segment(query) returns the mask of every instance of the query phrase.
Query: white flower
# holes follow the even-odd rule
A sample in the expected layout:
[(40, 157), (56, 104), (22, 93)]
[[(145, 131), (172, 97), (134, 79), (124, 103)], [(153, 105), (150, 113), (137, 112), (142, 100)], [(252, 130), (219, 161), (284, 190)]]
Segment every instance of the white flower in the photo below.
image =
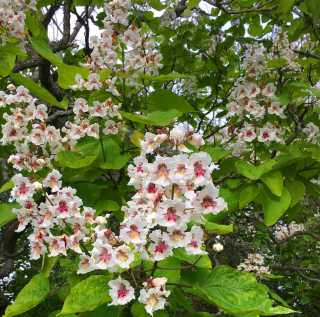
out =
[(47, 175), (47, 176), (43, 181), (43, 186), (46, 187), (50, 187), (52, 191), (53, 192), (57, 192), (61, 187), (62, 183), (59, 179), (63, 176), (57, 170), (53, 170), (52, 172)]
[(113, 305), (117, 306), (120, 305), (124, 305), (126, 304), (135, 298), (134, 292), (134, 288), (132, 287), (128, 281), (124, 280), (123, 281), (119, 275), (118, 279), (109, 281), (108, 285), (111, 287), (109, 294), (113, 301), (108, 306)]
[(140, 295), (138, 299), (140, 303), (146, 304), (145, 308), (147, 312), (148, 313), (152, 316), (153, 316), (153, 312), (160, 309), (163, 309), (166, 302), (166, 300), (162, 297), (167, 297), (170, 295), (170, 291), (162, 291), (156, 288), (150, 288), (147, 292), (144, 288), (140, 291)]
[(170, 139), (176, 140), (177, 141), (182, 142), (185, 138), (186, 129), (182, 126), (177, 126), (171, 130), (170, 133)]

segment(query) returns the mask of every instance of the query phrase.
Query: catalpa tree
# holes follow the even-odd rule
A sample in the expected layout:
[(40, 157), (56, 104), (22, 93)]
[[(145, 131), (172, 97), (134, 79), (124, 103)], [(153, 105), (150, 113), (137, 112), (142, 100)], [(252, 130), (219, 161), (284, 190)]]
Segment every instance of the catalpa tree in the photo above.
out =
[(320, 2), (316, 0), (214, 0), (182, 0), (177, 2), (152, 0), (54, 0), (0, 0), (0, 51), (1, 173), (3, 181), (0, 198), (1, 316), (24, 316), (109, 317), (236, 316), (250, 317), (280, 315), (317, 316), (319, 311), (320, 271), (319, 255), (320, 225), (319, 201), (320, 193), (320, 153), (319, 149), (320, 77)]

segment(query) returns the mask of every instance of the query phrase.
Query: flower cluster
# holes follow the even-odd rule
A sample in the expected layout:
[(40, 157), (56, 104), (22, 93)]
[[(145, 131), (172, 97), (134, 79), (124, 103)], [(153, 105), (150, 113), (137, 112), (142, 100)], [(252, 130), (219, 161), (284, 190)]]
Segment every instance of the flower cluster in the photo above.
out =
[[(295, 60), (300, 56), (293, 51), (296, 48), (297, 44), (291, 43), (289, 42), (288, 37), (287, 31), (284, 31), (280, 28), (278, 28), (272, 39), (273, 43), (273, 51), (279, 54), (281, 58), (283, 58), (287, 60), (287, 62), (286, 67), (293, 70), (301, 70), (301, 67), (299, 63), (294, 61)], [(278, 56), (274, 53), (270, 53), (269, 55), (271, 59), (274, 59)]]
[[(76, 140), (85, 136), (85, 135), (96, 138), (96, 139), (100, 137), (100, 127), (99, 123), (94, 123), (90, 124), (91, 120), (97, 118), (104, 123), (103, 135), (117, 134), (119, 133), (122, 137), (127, 130), (126, 129), (123, 122), (118, 120), (121, 120), (122, 118), (119, 112), (119, 108), (121, 107), (121, 104), (115, 105), (112, 103), (112, 99), (108, 98), (105, 102), (93, 101), (93, 105), (94, 106), (90, 107), (87, 102), (84, 98), (78, 98), (75, 102), (73, 109), (75, 115), (74, 122), (69, 122), (67, 127), (63, 128), (62, 131), (66, 133), (66, 135), (69, 139)], [(116, 120), (119, 122), (109, 119), (111, 118)]]
[[(43, 179), (42, 184), (34, 179), (28, 177), (24, 177), (20, 174), (15, 175), (12, 179), (14, 186), (11, 192), (12, 197), (21, 205), (21, 209), (12, 209), (17, 216), (19, 222), (19, 226), (17, 232), (23, 231), (30, 222), (34, 230), (29, 237), (31, 250), (30, 255), (30, 259), (39, 259), (41, 254), (49, 252), (49, 256), (66, 255), (69, 249), (81, 254), (84, 252), (80, 247), (81, 240), (89, 233), (88, 226), (96, 226), (96, 231), (106, 223), (106, 217), (99, 216), (95, 217), (95, 211), (91, 208), (82, 206), (82, 200), (76, 194), (76, 190), (70, 187), (62, 187), (61, 174), (56, 170), (54, 170)], [(33, 197), (36, 192), (41, 192), (45, 197), (45, 201), (38, 204), (34, 201)], [(49, 188), (52, 194), (45, 194)]]
[(25, 20), (26, 16), (25, 12), (29, 9), (33, 10), (37, 10), (36, 6), (37, 2), (36, 0), (24, 1), (25, 0), (20, 1), (8, 0), (2, 0), (0, 6), (0, 37), (2, 42), (1, 45), (5, 47), (6, 42), (10, 42), (13, 37), (18, 42), (15, 44), (21, 46), (21, 51), (26, 52), (24, 47), (26, 38), (28, 34), (25, 31)]
[(267, 266), (263, 266), (264, 262), (263, 256), (259, 254), (255, 253), (253, 254), (249, 254), (247, 259), (237, 267), (239, 271), (241, 271), (254, 272), (256, 277), (262, 279), (266, 278), (264, 274), (270, 274), (269, 267)]
[[(108, 86), (107, 90), (116, 95), (118, 94), (114, 85), (117, 78), (109, 79), (103, 84), (99, 82), (97, 71), (101, 71), (109, 69), (115, 72), (128, 73), (132, 75), (134, 72), (158, 75), (158, 68), (163, 68), (160, 62), (162, 58), (162, 54), (154, 54), (152, 49), (154, 44), (154, 40), (146, 41), (141, 35), (141, 30), (137, 28), (134, 20), (130, 27), (125, 30), (128, 25), (128, 17), (131, 4), (130, 0), (120, 1), (122, 0), (115, 0), (106, 4), (105, 8), (107, 15), (103, 21), (104, 25), (104, 29), (99, 37), (95, 35), (90, 38), (90, 47), (94, 50), (91, 54), (91, 58), (87, 57), (87, 61), (82, 66), (92, 71), (93, 73), (87, 82), (77, 75), (77, 85), (73, 86), (74, 89), (81, 88), (89, 88), (99, 89), (103, 86)], [(121, 56), (117, 55), (120, 50), (122, 52)], [(123, 62), (119, 65), (119, 59)]]
[(48, 117), (47, 110), (47, 106), (43, 104), (37, 104), (37, 100), (30, 95), (28, 89), (22, 86), (16, 87), (9, 85), (8, 87), (13, 93), (7, 94), (0, 90), (1, 100), (0, 107), (14, 106), (10, 108), (11, 114), (4, 113), (4, 117), (7, 122), (2, 127), (2, 132), (3, 136), (0, 141), (3, 145), (12, 144), (15, 146), (16, 154), (10, 156), (8, 161), (13, 164), (13, 167), (19, 170), (26, 169), (35, 172), (45, 166), (52, 167), (51, 161), (57, 159), (56, 154), (61, 151), (65, 150), (66, 145), (70, 150), (74, 148), (75, 141), (61, 136), (60, 130), (46, 124), (45, 121)]
[[(227, 209), (227, 205), (223, 199), (219, 197), (219, 191), (212, 183), (211, 172), (218, 167), (211, 162), (211, 157), (206, 153), (200, 152), (189, 155), (181, 152), (190, 152), (183, 143), (187, 140), (197, 148), (205, 143), (201, 136), (177, 125), (170, 133), (165, 127), (156, 134), (147, 133), (145, 140), (141, 142), (142, 155), (134, 159), (135, 165), (129, 165), (128, 172), (130, 178), (129, 185), (133, 185), (138, 191), (122, 210), (126, 213), (118, 236), (106, 226), (109, 215), (99, 216), (93, 208), (83, 206), (83, 202), (76, 194), (76, 190), (70, 187), (62, 187), (62, 176), (57, 170), (53, 170), (41, 181), (17, 174), (13, 178), (14, 187), (11, 192), (12, 197), (21, 205), (21, 209), (14, 209), (19, 222), (18, 232), (24, 230), (29, 223), (33, 226), (33, 233), (29, 235), (31, 250), (30, 255), (31, 259), (39, 259), (41, 254), (49, 253), (48, 256), (67, 255), (68, 250), (78, 253), (80, 260), (78, 274), (85, 273), (95, 270), (107, 270), (111, 272), (130, 269), (130, 264), (135, 261), (135, 253), (140, 253), (141, 259), (156, 262), (172, 256), (174, 248), (184, 248), (188, 255), (202, 255), (207, 254), (203, 247), (204, 232), (201, 226), (205, 219), (205, 214), (216, 214)], [(154, 311), (164, 307), (165, 299), (169, 294), (164, 288), (166, 279), (151, 279), (145, 283), (138, 300), (146, 305), (147, 312), (152, 315)], [(134, 298), (133, 290), (128, 281), (123, 281), (120, 277), (116, 280), (110, 281), (112, 305), (123, 305)], [(37, 193), (42, 193), (45, 199), (39, 205), (32, 197)], [(80, 101), (76, 111), (89, 111)], [(217, 245), (218, 253), (223, 249)], [(167, 143), (167, 150), (163, 147)]]
[(277, 224), (275, 226), (276, 232), (275, 230), (275, 235), (277, 239), (282, 240), (292, 235), (297, 231), (302, 231), (305, 229), (303, 224), (297, 224), (297, 223), (293, 221), (287, 226), (289, 227), (285, 227), (281, 225)]
[(307, 141), (310, 142), (310, 141), (314, 144), (318, 143), (317, 142), (317, 140), (319, 133), (319, 127), (314, 124), (313, 122), (309, 122), (304, 129), (302, 129), (303, 132), (307, 134)]

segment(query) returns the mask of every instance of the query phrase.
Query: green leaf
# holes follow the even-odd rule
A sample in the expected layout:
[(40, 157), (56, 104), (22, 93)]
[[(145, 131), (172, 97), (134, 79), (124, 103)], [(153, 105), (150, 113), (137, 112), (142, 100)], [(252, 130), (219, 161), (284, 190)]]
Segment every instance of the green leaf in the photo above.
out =
[(283, 66), (286, 66), (288, 62), (285, 58), (281, 58), (281, 59), (274, 60), (270, 60), (267, 62), (267, 66), (270, 68), (275, 68)]
[(53, 64), (58, 67), (58, 83), (62, 88), (66, 89), (70, 89), (70, 86), (76, 84), (75, 77), (77, 74), (81, 75), (84, 80), (90, 75), (90, 70), (80, 67), (64, 64), (61, 58), (57, 55), (53, 53), (47, 43), (43, 39), (39, 38), (29, 38), (32, 45), (36, 52), (48, 60)]
[(31, 44), (37, 53), (45, 58), (54, 64), (59, 63), (63, 63), (62, 58), (57, 55), (53, 53), (49, 46), (45, 41), (44, 39), (37, 37), (29, 37), (29, 40)]
[(320, 92), (316, 89), (306, 84), (299, 82), (291, 82), (290, 85), (294, 87), (297, 87), (302, 89), (306, 89), (310, 91), (314, 94), (316, 95), (320, 95)]
[(168, 6), (159, 2), (161, 1), (153, 0), (151, 1), (149, 1), (148, 4), (154, 9), (158, 11), (160, 11), (166, 8)]
[(18, 315), (23, 313), (38, 305), (49, 293), (49, 283), (47, 278), (45, 274), (41, 273), (33, 277), (29, 283), (24, 287), (18, 295), (13, 304), (7, 307), (5, 314), (5, 317), (9, 317)]
[(95, 216), (97, 216), (102, 213), (100, 212), (107, 211), (115, 211), (119, 210), (119, 206), (117, 203), (117, 202), (110, 200), (106, 200), (98, 199), (93, 206), (93, 207), (96, 211)]
[(36, 37), (37, 36), (40, 34), (40, 25), (39, 27), (40, 20), (35, 17), (28, 15), (27, 17), (26, 15), (25, 23), (29, 30), (30, 31), (32, 32), (32, 35)]
[(100, 186), (97, 185), (92, 183), (86, 182), (75, 182), (71, 184), (66, 184), (66, 186), (70, 186), (76, 189), (77, 191), (77, 196), (79, 196), (83, 201), (83, 205), (88, 207), (92, 207), (99, 196), (101, 190)]
[(158, 89), (151, 93), (147, 98), (147, 103), (150, 107), (151, 108), (162, 111), (165, 110), (176, 109), (182, 113), (186, 113), (195, 112), (194, 108), (183, 98), (179, 96), (171, 91), (167, 89)]
[(201, 1), (202, 0), (189, 0), (188, 3), (189, 8), (191, 9), (197, 6), (198, 6)]
[(185, 296), (180, 290), (178, 287), (174, 287), (171, 292), (170, 296), (172, 296), (174, 300), (178, 303), (185, 309), (189, 312), (194, 313), (196, 312), (192, 306), (189, 301)]
[[(55, 311), (48, 316), (50, 317), (57, 317), (61, 312), (61, 310), (57, 310), (59, 311)], [(68, 314), (64, 315), (64, 317), (77, 317), (77, 315), (75, 314)]]
[(295, 1), (296, 0), (280, 0), (280, 6), (283, 13), (286, 14), (286, 13), (290, 12), (294, 5)]
[(309, 14), (310, 13), (315, 13), (317, 9), (317, 2), (314, 0), (304, 0), (304, 2), (307, 8)]
[(139, 302), (140, 301), (135, 301), (133, 305), (131, 307), (131, 312), (133, 317), (149, 317), (150, 315), (146, 312), (145, 305)]
[(124, 167), (130, 159), (132, 155), (126, 154), (125, 155), (116, 157), (112, 162), (104, 162), (100, 163), (100, 167), (104, 169), (113, 169), (118, 170)]
[(18, 216), (12, 212), (13, 208), (15, 208), (20, 209), (21, 207), (18, 203), (14, 202), (15, 203), (4, 203), (0, 204), (0, 227), (4, 226), (6, 224), (10, 221), (16, 218)]
[(216, 231), (216, 234), (220, 235), (221, 234), (225, 234), (229, 233), (233, 231), (233, 224), (227, 225), (229, 226), (224, 225), (220, 225), (215, 223), (212, 223), (207, 221), (205, 224), (205, 228), (208, 232), (210, 234), (214, 231)]
[(61, 315), (66, 314), (90, 311), (103, 304), (111, 301), (111, 297), (109, 296), (109, 292), (110, 288), (108, 284), (111, 278), (101, 275), (91, 276), (85, 280), (79, 283), (71, 289), (71, 294), (67, 298), (62, 309)]
[(266, 173), (261, 176), (261, 180), (268, 186), (272, 193), (278, 196), (281, 196), (282, 194), (283, 183), (283, 179), (282, 175), (280, 171), (279, 171), (272, 170), (267, 173)]
[[(174, 270), (156, 269), (153, 278), (167, 277), (169, 283), (179, 283), (180, 277), (180, 269)], [(179, 259), (178, 259), (174, 257), (169, 257), (159, 262), (158, 263), (158, 267), (171, 268), (180, 268), (181, 266)]]
[(280, 313), (289, 313), (294, 311), (287, 308), (272, 307), (273, 302), (269, 299), (266, 291), (259, 285), (254, 277), (245, 272), (239, 272), (235, 269), (222, 265), (220, 265), (211, 271), (211, 272), (204, 282), (197, 282), (193, 288), (196, 294), (210, 303), (218, 307), (225, 312), (238, 315), (243, 314), (259, 314), (266, 315), (277, 310)]
[(57, 154), (57, 158), (58, 156), (60, 162), (64, 165), (71, 168), (81, 168), (89, 166), (94, 162), (97, 157), (98, 156), (90, 156), (82, 157), (84, 156), (77, 152), (67, 151), (63, 151), (58, 153)]
[(122, 117), (131, 121), (136, 122), (142, 123), (148, 125), (159, 125), (154, 121), (149, 118), (149, 117), (137, 114), (133, 114), (122, 111), (119, 111)]
[(256, 198), (256, 197), (260, 192), (258, 185), (256, 184), (251, 183), (251, 184), (240, 192), (240, 196), (239, 207), (240, 211), (242, 209), (249, 203)]
[(107, 303), (97, 307), (94, 311), (88, 312), (87, 312), (82, 316), (85, 317), (120, 317), (121, 307), (122, 306), (108, 306), (108, 304)]
[(1, 52), (0, 61), (0, 76), (5, 77), (9, 75), (13, 68), (15, 64), (16, 57), (17, 56), (10, 53), (5, 52)]
[(140, 141), (140, 140), (144, 140), (144, 134), (137, 130), (135, 130), (134, 129), (133, 134), (130, 139), (133, 144), (140, 148), (141, 148)]
[(276, 223), (278, 220), (290, 206), (291, 198), (289, 191), (284, 187), (282, 191), (282, 195), (280, 197), (273, 194), (272, 193), (267, 186), (261, 183), (260, 186), (260, 194), (264, 211), (264, 219), (267, 226), (270, 226)]
[(11, 73), (10, 76), (13, 82), (18, 85), (21, 85), (29, 89), (30, 93), (34, 95), (42, 100), (47, 102), (60, 108), (65, 109), (63, 105), (57, 101), (55, 97), (52, 95), (45, 89), (40, 86), (30, 79), (27, 78), (23, 76), (19, 73)]
[(268, 160), (264, 162), (257, 167), (253, 165), (240, 160), (235, 163), (235, 164), (239, 172), (246, 177), (252, 180), (256, 180), (260, 178), (261, 176), (262, 175), (270, 171), (272, 168), (276, 163), (276, 161), (270, 160)]
[(289, 307), (289, 306), (280, 296), (273, 292), (269, 291), (269, 292), (272, 297), (273, 298), (278, 301), (283, 305), (287, 307)]
[(65, 89), (70, 89), (70, 86), (77, 84), (75, 78), (77, 74), (81, 75), (83, 79), (87, 79), (87, 78), (90, 74), (90, 70), (83, 68), (71, 65), (68, 65), (60, 63), (55, 63), (58, 68), (58, 82), (59, 86)]
[[(191, 264), (192, 264), (200, 257), (195, 255), (190, 255), (186, 254), (185, 248), (177, 248), (173, 250), (174, 256), (175, 257), (183, 261), (185, 261)], [(201, 257), (201, 258), (196, 264), (195, 266), (198, 267), (209, 268), (211, 269), (212, 268), (212, 264), (207, 254)]]
[(10, 181), (4, 184), (1, 188), (0, 193), (1, 193), (14, 187), (14, 184), (12, 180), (10, 178)]
[(174, 109), (172, 109), (165, 112), (157, 111), (152, 113), (148, 115), (148, 118), (155, 122), (156, 123), (161, 126), (166, 126), (170, 124), (174, 119), (175, 118), (179, 116), (179, 114), (178, 110)]
[(192, 77), (192, 76), (176, 73), (170, 73), (166, 75), (152, 76), (144, 74), (142, 74), (141, 73), (140, 78), (152, 81), (157, 81), (161, 82), (164, 81), (168, 81), (176, 79), (184, 78), (188, 78)]
[(76, 271), (78, 270), (79, 258), (77, 257), (74, 261), (70, 259), (60, 259), (60, 264), (62, 267), (66, 267), (70, 270), (75, 272)]
[(6, 45), (4, 46), (0, 46), (0, 55), (4, 54), (2, 53), (7, 53), (11, 55), (16, 55), (24, 57), (28, 57), (29, 56), (25, 53), (21, 52), (21, 47), (16, 45), (12, 43), (6, 43)]
[(215, 147), (207, 146), (206, 148), (205, 146), (204, 152), (208, 153), (211, 157), (213, 162), (219, 161), (220, 160), (226, 157), (232, 153), (234, 151), (232, 150), (226, 150), (220, 147)]
[(295, 180), (291, 181), (287, 180), (285, 184), (286, 189), (289, 191), (291, 198), (290, 208), (291, 207), (292, 207), (298, 203), (304, 195), (305, 193), (305, 186), (301, 181)]

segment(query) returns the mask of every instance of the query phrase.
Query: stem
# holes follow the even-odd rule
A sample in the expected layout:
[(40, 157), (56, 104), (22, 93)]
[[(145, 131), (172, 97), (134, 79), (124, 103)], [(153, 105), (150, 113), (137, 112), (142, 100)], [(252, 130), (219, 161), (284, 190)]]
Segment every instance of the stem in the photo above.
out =
[(53, 294), (62, 288), (70, 284), (67, 282), (65, 283), (54, 290), (49, 293), (49, 295), (52, 295)]
[(193, 288), (193, 286), (186, 285), (182, 284), (170, 283), (166, 283), (166, 285), (171, 285), (176, 286), (189, 288)]
[(104, 160), (104, 162), (106, 162), (106, 158), (103, 145), (101, 134), (101, 131), (99, 131), (100, 136), (99, 140), (100, 138), (100, 142), (103, 156)]

